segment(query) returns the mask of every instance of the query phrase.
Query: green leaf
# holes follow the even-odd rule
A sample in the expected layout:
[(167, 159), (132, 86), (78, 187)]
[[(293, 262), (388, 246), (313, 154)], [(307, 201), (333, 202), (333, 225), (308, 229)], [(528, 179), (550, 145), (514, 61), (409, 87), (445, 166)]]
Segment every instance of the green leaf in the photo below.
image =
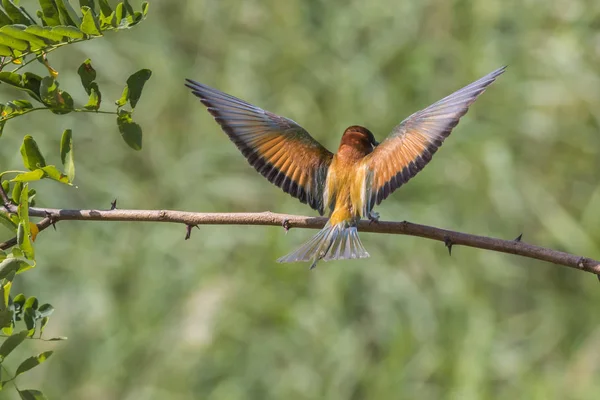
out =
[(8, 117), (13, 117), (25, 113), (29, 110), (33, 108), (33, 105), (29, 101), (25, 100), (16, 100), (10, 101), (3, 107), (2, 113), (2, 117), (8, 119)]
[(37, 310), (39, 305), (39, 302), (35, 296), (28, 297), (24, 304), (24, 309), (26, 309), (30, 308), (34, 310)]
[(34, 207), (35, 201), (34, 199), (36, 195), (36, 190), (34, 189), (29, 189), (29, 193), (28, 194), (30, 206)]
[(124, 18), (127, 14), (132, 15), (134, 12), (133, 8), (130, 4), (128, 0), (124, 0), (123, 3), (124, 9), (123, 16)]
[(83, 18), (80, 28), (83, 33), (93, 36), (102, 36), (100, 24), (96, 16), (90, 8), (91, 7), (83, 6), (81, 10)]
[(43, 27), (36, 25), (31, 25), (26, 28), (25, 32), (35, 35), (39, 37), (44, 38), (52, 42), (63, 42), (63, 35), (57, 33), (52, 30), (52, 26), (58, 26), (59, 24), (48, 26)]
[(41, 77), (31, 72), (27, 72), (22, 75), (16, 73), (4, 71), (5, 72), (0, 72), (0, 81), (10, 85), (18, 89), (26, 91), (31, 97), (38, 101), (42, 101), (39, 94), (41, 82)]
[(12, 201), (17, 205), (20, 199), (21, 193), (23, 187), (22, 183), (18, 182), (14, 185), (12, 193)]
[(40, 338), (43, 334), (44, 330), (47, 325), (49, 321), (49, 318), (47, 317), (42, 317), (40, 324), (40, 330), (39, 328)]
[(17, 305), (20, 311), (21, 310), (22, 310), (24, 306), (26, 299), (26, 298), (23, 293), (18, 293), (13, 300), (13, 304)]
[(35, 332), (36, 325), (35, 314), (35, 310), (34, 310), (30, 308), (25, 308), (24, 310), (23, 317), (26, 327), (28, 331), (28, 336), (33, 336)]
[(128, 96), (129, 91), (128, 86), (125, 86), (121, 96), (115, 103), (119, 108), (124, 106), (127, 102)]
[(12, 49), (20, 50), (21, 51), (25, 51), (29, 49), (29, 45), (26, 41), (18, 39), (3, 33), (0, 33), (0, 45), (3, 45), (11, 48)]
[(19, 199), (17, 211), (18, 216), (21, 222), (25, 224), (25, 231), (28, 235), (30, 231), (29, 222), (29, 201), (28, 184), (24, 184)]
[(128, 98), (132, 108), (135, 108), (141, 96), (142, 91), (144, 86), (146, 82), (151, 76), (152, 72), (148, 69), (142, 69), (131, 75), (127, 80), (128, 94)]
[(78, 74), (80, 77), (82, 85), (86, 91), (87, 95), (91, 94), (91, 85), (96, 78), (96, 70), (92, 67), (90, 58), (82, 63), (78, 69)]
[(74, 105), (72, 97), (66, 92), (59, 89), (59, 83), (51, 77), (44, 77), (41, 82), (40, 89), (40, 96), (44, 104), (46, 104), (54, 114), (65, 114), (73, 111), (73, 105)]
[(101, 102), (101, 93), (96, 82), (92, 82), (91, 87), (91, 92), (89, 96), (88, 101), (84, 107), (85, 109), (97, 111), (99, 109)]
[(74, 107), (74, 102), (72, 98), (69, 93), (65, 91), (59, 90), (58, 93), (58, 103), (57, 107), (51, 110), (54, 114), (66, 114), (72, 112)]
[(127, 21), (129, 22), (129, 27), (132, 27), (136, 25), (144, 19), (144, 17), (143, 13), (139, 11), (135, 11), (132, 15), (127, 17)]
[(40, 95), (40, 90), (42, 78), (40, 76), (30, 72), (25, 72), (22, 76), (22, 89), (26, 91), (29, 95), (37, 101), (42, 102)]
[(0, 9), (0, 26), (3, 26), (12, 24), (12, 20), (10, 18), (4, 11), (5, 10)]
[[(6, 282), (2, 287), (2, 291), (3, 295), (1, 299), (2, 303), (2, 309), (7, 309), (10, 305), (10, 293), (12, 286), (12, 279), (4, 279), (1, 281)], [(13, 274), (11, 278), (15, 278)]]
[(16, 232), (17, 228), (17, 224), (14, 223), (7, 215), (4, 211), (0, 211), (0, 224), (4, 226), (10, 230), (12, 232)]
[(31, 50), (35, 51), (46, 47), (47, 46), (46, 42), (39, 37), (33, 34), (26, 31), (27, 25), (8, 25), (0, 28), (0, 32), (12, 37), (29, 42), (29, 46)]
[(4, 45), (0, 45), (0, 56), (8, 57), (12, 57), (13, 55), (13, 50), (8, 47)]
[(56, 167), (52, 165), (49, 165), (42, 168), (43, 172), (45, 173), (45, 177), (55, 180), (62, 183), (68, 184), (70, 185), (71, 183), (66, 175), (59, 171)]
[(115, 12), (116, 21), (117, 25), (120, 25), (121, 24), (124, 17), (125, 17), (126, 11), (124, 10), (123, 3), (118, 3), (116, 7)]
[(17, 242), (19, 247), (23, 252), (26, 258), (32, 260), (35, 258), (35, 254), (33, 246), (30, 235), (30, 228), (29, 223), (20, 222), (18, 226), (17, 233)]
[(16, 370), (15, 377), (23, 373), (28, 371), (46, 361), (53, 353), (53, 351), (47, 351), (35, 356), (31, 357), (23, 361)]
[(131, 112), (120, 110), (117, 119), (117, 123), (121, 134), (123, 138), (128, 145), (135, 150), (141, 150), (142, 146), (142, 130), (140, 126), (132, 120), (131, 116)]
[(41, 391), (37, 390), (27, 389), (29, 390), (20, 390), (19, 393), (21, 400), (47, 400), (47, 398)]
[(95, 0), (79, 0), (79, 3), (80, 7), (88, 6), (95, 14)]
[(58, 9), (54, 0), (39, 0), (40, 6), (42, 7), (43, 21), (49, 26), (56, 26), (61, 24), (60, 17)]
[(75, 174), (75, 170), (73, 154), (72, 130), (68, 129), (63, 132), (61, 140), (60, 149), (61, 161), (64, 167), (67, 176), (69, 181), (73, 182)]
[(57, 97), (58, 93), (58, 82), (51, 77), (47, 76), (42, 79), (40, 87), (40, 96), (43, 102), (48, 105), (52, 106), (58, 103)]
[(113, 12), (113, 11), (107, 0), (99, 0), (99, 4), (102, 16), (105, 17), (105, 18), (110, 16)]
[(80, 26), (81, 22), (80, 18), (78, 16), (73, 8), (69, 2), (69, 0), (55, 0), (56, 5), (58, 9), (61, 21), (65, 25), (76, 26)]
[(99, 0), (101, 12), (100, 19), (103, 29), (108, 29), (112, 27), (113, 28), (117, 26), (116, 15), (106, 0)]
[(142, 12), (144, 19), (147, 16), (149, 4), (148, 2), (143, 2), (142, 5)]
[(12, 0), (2, 0), (2, 4), (8, 15), (11, 19), (13, 23), (18, 24), (31, 25), (33, 22), (22, 9), (17, 6)]
[(23, 260), (14, 257), (10, 257), (0, 262), (0, 279), (2, 279), (9, 275), (12, 272), (17, 273), (23, 266)]
[(52, 32), (71, 39), (83, 39), (85, 38), (85, 34), (78, 29), (77, 27), (73, 26), (64, 26), (60, 25), (62, 26), (56, 26), (52, 28)]
[(12, 334), (13, 313), (10, 309), (5, 309), (0, 311), (0, 328), (2, 328), (3, 332), (8, 335)]
[(0, 73), (0, 81), (8, 84), (15, 87), (20, 88), (22, 87), (22, 79), (21, 75), (16, 73), (4, 71), (3, 71), (1, 72)]
[(2, 106), (2, 116), (5, 120), (27, 112), (27, 110), (33, 108), (30, 102), (23, 100), (18, 100), (16, 101), (11, 101), (6, 104)]
[(21, 146), (21, 153), (25, 167), (32, 171), (41, 167), (45, 167), (46, 163), (34, 139), (30, 135), (26, 135)]
[(12, 100), (14, 101), (10, 101), (6, 104), (9, 104), (16, 108), (20, 110), (25, 110), (33, 108), (33, 106), (30, 101), (24, 100)]
[(49, 317), (54, 311), (54, 307), (50, 304), (46, 303), (42, 305), (41, 305), (38, 310), (39, 312), (39, 316), (42, 317)]
[(20, 220), (17, 232), (18, 244), (24, 255), (27, 259), (32, 260), (35, 258), (34, 250), (31, 238), (31, 234), (29, 220), (29, 196), (28, 185), (24, 183), (20, 196), (17, 212)]
[(12, 182), (20, 183), (22, 182), (26, 182), (37, 181), (42, 179), (46, 176), (45, 175), (44, 171), (41, 169), (35, 169), (35, 170), (20, 174), (16, 175), (11, 181)]
[(2, 361), (17, 347), (26, 339), (28, 331), (22, 331), (8, 337), (0, 346), (0, 360)]

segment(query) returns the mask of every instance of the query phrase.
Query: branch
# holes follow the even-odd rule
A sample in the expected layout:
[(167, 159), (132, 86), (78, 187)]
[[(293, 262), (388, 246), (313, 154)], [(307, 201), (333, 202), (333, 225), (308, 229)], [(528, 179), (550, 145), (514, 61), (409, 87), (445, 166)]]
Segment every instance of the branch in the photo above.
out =
[[(29, 208), (30, 216), (44, 217), (40, 231), (46, 228), (54, 222), (67, 220), (98, 221), (168, 222), (185, 224), (189, 227), (197, 225), (244, 225), (277, 226), (288, 228), (298, 228), (321, 229), (325, 224), (328, 218), (278, 214), (269, 212), (257, 213), (200, 213), (165, 210), (126, 210), (122, 209), (106, 210), (80, 210), (37, 208)], [(360, 221), (358, 225), (359, 231), (366, 232), (410, 235), (444, 242), (449, 249), (454, 245), (461, 245), (517, 255), (549, 262), (600, 275), (600, 261), (521, 242), (520, 237), (515, 240), (506, 240), (458, 232), (407, 222), (394, 222), (382, 221), (375, 223)], [(17, 207), (9, 203), (7, 206), (11, 212), (15, 212)], [(6, 249), (6, 244), (0, 244), (0, 249)]]

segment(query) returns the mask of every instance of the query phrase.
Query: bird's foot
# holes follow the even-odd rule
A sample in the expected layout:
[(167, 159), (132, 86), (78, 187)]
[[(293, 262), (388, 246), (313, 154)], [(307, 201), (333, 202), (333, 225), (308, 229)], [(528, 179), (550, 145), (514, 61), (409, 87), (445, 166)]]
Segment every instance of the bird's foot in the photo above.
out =
[(369, 218), (370, 223), (376, 223), (379, 221), (380, 215), (378, 212), (371, 211), (367, 214), (368, 220)]

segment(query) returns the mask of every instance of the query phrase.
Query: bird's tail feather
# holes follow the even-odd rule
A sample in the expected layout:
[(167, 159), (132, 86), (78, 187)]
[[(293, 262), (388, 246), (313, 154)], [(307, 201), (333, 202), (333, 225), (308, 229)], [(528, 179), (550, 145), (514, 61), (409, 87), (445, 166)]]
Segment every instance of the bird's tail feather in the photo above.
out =
[(364, 248), (359, 238), (356, 226), (349, 226), (346, 222), (338, 224), (332, 225), (328, 222), (327, 225), (305, 244), (293, 252), (285, 256), (278, 259), (277, 262), (283, 263), (308, 261), (312, 262), (311, 269), (315, 267), (317, 262), (320, 260), (328, 261), (332, 260), (366, 258), (369, 257), (369, 253)]

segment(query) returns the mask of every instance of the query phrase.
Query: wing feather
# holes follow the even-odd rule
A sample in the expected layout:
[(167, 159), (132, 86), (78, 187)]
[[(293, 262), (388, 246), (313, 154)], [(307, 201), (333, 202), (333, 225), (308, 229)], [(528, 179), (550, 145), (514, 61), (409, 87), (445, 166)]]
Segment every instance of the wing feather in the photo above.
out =
[(207, 108), (224, 131), (256, 170), (287, 193), (306, 203), (323, 215), (323, 193), (328, 168), (334, 155), (312, 138), (309, 133), (293, 121), (257, 107), (235, 97), (188, 79), (186, 84)]
[(504, 72), (506, 67), (502, 67), (446, 97), (424, 109), (413, 114), (396, 126), (389, 136), (363, 160), (367, 168), (371, 172), (366, 195), (369, 200), (365, 212), (369, 212), (375, 204), (379, 204), (395, 190), (405, 183), (423, 169), (461, 118), (467, 112), (469, 107), (485, 90), (496, 78)]

